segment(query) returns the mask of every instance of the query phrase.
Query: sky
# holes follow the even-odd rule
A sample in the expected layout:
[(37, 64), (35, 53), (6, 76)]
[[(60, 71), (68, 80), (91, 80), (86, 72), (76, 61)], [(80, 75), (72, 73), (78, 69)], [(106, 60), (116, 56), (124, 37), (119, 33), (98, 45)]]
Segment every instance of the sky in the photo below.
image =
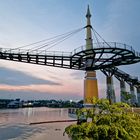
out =
[[(0, 48), (14, 48), (18, 47), (35, 42), (61, 34), (86, 26), (86, 21), (85, 14), (86, 16), (87, 5), (89, 4), (91, 13), (92, 15), (91, 19), (92, 25), (96, 30), (106, 41), (111, 42), (119, 42), (127, 44), (132, 46), (135, 50), (140, 52), (139, 49), (140, 41), (139, 36), (140, 38), (140, 8), (140, 0), (66, 0), (23, 0), (25, 1), (17, 0), (0, 0)], [(80, 71), (70, 70), (59, 68), (35, 65), (9, 61), (0, 60), (0, 98), (5, 99), (3, 98), (11, 99), (20, 98), (25, 100), (32, 99), (47, 99), (78, 100), (83, 99), (84, 81), (84, 72)], [(83, 30), (71, 38), (60, 44), (52, 49), (60, 51), (66, 51), (70, 52), (82, 45), (85, 45), (85, 31)], [(106, 85), (105, 76), (99, 71), (97, 71), (97, 75), (99, 92), (99, 97), (106, 97)], [(119, 66), (120, 69), (132, 75), (140, 77), (140, 73), (139, 69), (140, 67), (139, 63), (126, 66)], [(119, 102), (119, 83), (114, 77), (114, 84), (117, 100)]]

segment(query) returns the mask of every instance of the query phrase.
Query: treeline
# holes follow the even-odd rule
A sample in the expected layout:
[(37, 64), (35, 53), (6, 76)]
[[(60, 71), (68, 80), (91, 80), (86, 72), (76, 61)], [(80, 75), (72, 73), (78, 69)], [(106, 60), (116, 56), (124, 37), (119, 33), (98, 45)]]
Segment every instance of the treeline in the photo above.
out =
[(0, 108), (16, 108), (31, 107), (45, 107), (60, 108), (70, 108), (68, 107), (77, 108), (81, 108), (83, 105), (83, 101), (76, 102), (74, 101), (69, 100), (65, 101), (61, 100), (30, 100), (26, 101), (18, 99), (12, 100), (14, 99), (0, 99)]

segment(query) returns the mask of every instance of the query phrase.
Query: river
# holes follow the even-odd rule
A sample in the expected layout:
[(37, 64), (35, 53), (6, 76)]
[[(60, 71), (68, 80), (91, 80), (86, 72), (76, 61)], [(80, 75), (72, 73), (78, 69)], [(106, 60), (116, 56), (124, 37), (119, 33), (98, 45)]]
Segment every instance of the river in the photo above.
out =
[(63, 136), (64, 128), (72, 123), (70, 122), (64, 123), (66, 122), (58, 123), (40, 124), (32, 125), (28, 125), (31, 123), (36, 122), (49, 121), (54, 120), (73, 119), (68, 116), (68, 112), (67, 109), (59, 109), (43, 107), (38, 107), (40, 108), (29, 108), (9, 109), (1, 109), (0, 112), (0, 140), (69, 140), (69, 139), (66, 134)]

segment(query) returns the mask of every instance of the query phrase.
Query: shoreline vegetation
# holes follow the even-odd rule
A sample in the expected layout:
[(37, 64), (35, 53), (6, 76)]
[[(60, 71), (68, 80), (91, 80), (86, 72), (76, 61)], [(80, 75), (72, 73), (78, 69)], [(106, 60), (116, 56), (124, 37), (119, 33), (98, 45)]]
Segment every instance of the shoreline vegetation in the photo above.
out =
[(14, 108), (18, 108), (33, 107), (44, 107), (59, 108), (79, 108), (83, 107), (83, 102), (82, 100), (77, 102), (70, 100), (65, 101), (61, 100), (52, 100), (54, 99), (50, 100), (30, 100), (26, 101), (18, 99), (0, 99), (0, 109)]
[(99, 99), (93, 98), (92, 102), (93, 106), (94, 107), (88, 108), (84, 108), (80, 109), (76, 112), (77, 118), (77, 119), (81, 119), (80, 123), (69, 125), (69, 126), (65, 128), (65, 132), (69, 137), (70, 139), (75, 140), (104, 140), (102, 139), (109, 140), (132, 140), (132, 139), (136, 140), (140, 140), (140, 116), (138, 113), (134, 113), (130, 106), (128, 104), (124, 103), (118, 103), (110, 104), (108, 99)]

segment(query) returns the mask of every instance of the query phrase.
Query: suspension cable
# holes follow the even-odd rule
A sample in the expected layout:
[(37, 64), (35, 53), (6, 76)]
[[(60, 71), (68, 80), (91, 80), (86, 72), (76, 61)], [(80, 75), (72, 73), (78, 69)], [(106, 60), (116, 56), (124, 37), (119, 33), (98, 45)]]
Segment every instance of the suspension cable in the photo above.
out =
[[(71, 32), (63, 37), (58, 38), (49, 42), (46, 44), (40, 45), (30, 49), (30, 51), (34, 51), (47, 47), (45, 46), (49, 46), (49, 47), (45, 49), (47, 50), (60, 43), (69, 38), (73, 35), (77, 33), (78, 32), (79, 32), (84, 28), (81, 28), (76, 30), (72, 32)], [(50, 45), (51, 45), (51, 46), (50, 47)]]
[[(57, 41), (54, 40), (58, 40), (68, 35), (79, 31), (83, 29), (84, 27), (77, 29), (61, 34), (50, 38), (45, 39), (32, 43), (18, 47), (11, 49), (7, 50), (6, 53), (8, 51), (21, 49), (24, 48), (31, 46), (33, 46), (40, 43), (47, 41), (50, 41), (47, 43), (52, 43)], [(41, 46), (45, 45), (44, 46), (46, 45), (47, 46), (50, 45), (46, 43), (48, 42), (41, 44), (36, 46), (32, 48), (31, 49)]]
[(104, 40), (97, 31), (93, 28), (91, 29), (102, 39), (104, 43), (108, 45), (110, 47), (111, 47), (109, 43)]
[(99, 46), (99, 48), (101, 48), (100, 45), (98, 38), (96, 35), (96, 34), (93, 30), (93, 34), (97, 43)]
[[(94, 35), (98, 45), (99, 45), (99, 48), (101, 48), (99, 40), (97, 36), (98, 35), (106, 44), (110, 46), (108, 47), (112, 47), (99, 35), (95, 30), (94, 28), (93, 33)], [(107, 58), (109, 58), (108, 54), (106, 54)], [(96, 34), (97, 34), (97, 35), (96, 35)]]
[[(46, 51), (47, 50), (48, 50), (57, 45), (69, 38), (78, 32), (82, 30), (83, 29), (80, 29), (76, 31), (60, 39), (56, 41), (52, 41), (54, 42), (52, 43), (48, 45), (49, 44), (45, 45), (44, 45), (38, 48), (32, 50), (29, 52), (33, 51), (36, 51), (46, 47), (46, 46), (50, 46), (44, 50)], [(42, 50), (40, 53), (43, 52)]]

